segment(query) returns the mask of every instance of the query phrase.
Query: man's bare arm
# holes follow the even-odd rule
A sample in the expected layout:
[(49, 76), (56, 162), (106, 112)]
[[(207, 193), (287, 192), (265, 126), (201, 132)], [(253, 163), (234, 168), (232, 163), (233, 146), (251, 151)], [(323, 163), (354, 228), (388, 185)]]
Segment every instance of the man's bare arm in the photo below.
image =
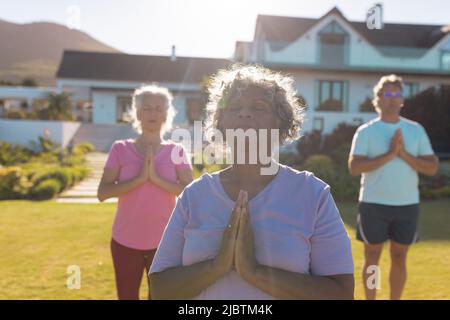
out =
[(365, 156), (354, 155), (350, 155), (348, 162), (349, 173), (353, 176), (357, 176), (364, 172), (369, 172), (377, 169), (382, 166), (396, 157), (396, 155), (390, 151), (382, 155), (374, 158), (369, 158)]

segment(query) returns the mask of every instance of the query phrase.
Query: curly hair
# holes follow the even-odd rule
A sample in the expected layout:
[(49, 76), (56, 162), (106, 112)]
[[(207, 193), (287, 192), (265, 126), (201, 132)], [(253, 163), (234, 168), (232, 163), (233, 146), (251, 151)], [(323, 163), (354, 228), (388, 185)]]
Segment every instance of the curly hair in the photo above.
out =
[(379, 100), (383, 93), (383, 91), (386, 85), (391, 84), (398, 87), (402, 92), (403, 90), (403, 81), (402, 77), (393, 74), (389, 75), (386, 75), (380, 78), (379, 82), (374, 86), (373, 91), (373, 98), (372, 103), (375, 108), (377, 112), (380, 112), (378, 105)]
[(239, 94), (250, 85), (254, 85), (265, 90), (266, 95), (280, 121), (280, 143), (288, 142), (296, 140), (299, 136), (303, 123), (303, 114), (305, 106), (297, 96), (293, 85), (294, 81), (292, 77), (275, 72), (267, 68), (257, 65), (247, 65), (235, 64), (228, 69), (220, 69), (210, 80), (210, 84), (208, 88), (209, 98), (206, 107), (206, 114), (205, 125), (207, 130), (218, 130), (222, 131), (219, 125), (222, 117), (223, 112), (226, 108), (231, 98)]

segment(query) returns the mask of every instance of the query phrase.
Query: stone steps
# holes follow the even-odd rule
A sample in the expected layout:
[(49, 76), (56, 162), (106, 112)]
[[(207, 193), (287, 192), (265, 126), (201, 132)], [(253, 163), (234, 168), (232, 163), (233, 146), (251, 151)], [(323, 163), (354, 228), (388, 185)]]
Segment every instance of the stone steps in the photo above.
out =
[[(97, 189), (103, 172), (103, 168), (107, 158), (107, 153), (93, 152), (86, 155), (86, 162), (91, 170), (89, 177), (88, 177), (70, 189), (61, 194), (56, 201), (60, 203), (99, 203), (97, 196)], [(108, 201), (104, 201), (108, 203), (113, 203), (118, 202), (116, 198), (106, 200)]]
[(113, 142), (116, 140), (132, 138), (136, 138), (137, 134), (132, 128), (130, 124), (115, 124), (111, 125), (103, 124), (99, 124), (83, 123), (75, 134), (72, 140), (74, 144), (85, 142), (91, 143), (97, 151), (108, 152)]

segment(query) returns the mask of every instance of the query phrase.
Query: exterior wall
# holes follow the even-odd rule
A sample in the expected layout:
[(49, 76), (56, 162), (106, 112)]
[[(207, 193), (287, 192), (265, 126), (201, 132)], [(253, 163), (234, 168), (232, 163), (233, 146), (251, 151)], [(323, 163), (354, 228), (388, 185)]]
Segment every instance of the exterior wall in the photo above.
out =
[(375, 112), (363, 112), (365, 113), (357, 112), (348, 113), (332, 112), (311, 112), (307, 111), (305, 115), (305, 119), (303, 128), (302, 132), (309, 132), (315, 129), (320, 129), (314, 127), (314, 119), (321, 119), (323, 124), (323, 128), (321, 131), (325, 134), (329, 134), (341, 123), (345, 123), (351, 125), (359, 125), (375, 118), (379, 115)]
[[(100, 124), (113, 124), (117, 122), (117, 97), (127, 89), (131, 92), (136, 88), (143, 84), (139, 82), (116, 81), (98, 80), (68, 79), (57, 79), (57, 85), (60, 90), (68, 91), (73, 93), (73, 100), (88, 100), (92, 101), (93, 107), (93, 122)], [(192, 91), (198, 95), (201, 89), (200, 84), (182, 83), (160, 83), (160, 85), (166, 87), (171, 91), (177, 93), (174, 97), (174, 106), (177, 111), (174, 121), (174, 125), (184, 125), (187, 123), (186, 104), (186, 98), (191, 96)]]
[[(305, 122), (304, 129), (309, 130), (313, 128), (313, 119), (319, 117), (324, 119), (324, 131), (330, 133), (339, 122), (355, 123), (361, 119), (366, 121), (377, 116), (376, 113), (359, 112), (359, 105), (368, 97), (372, 97), (372, 89), (382, 74), (355, 72), (344, 72), (338, 73), (327, 71), (305, 71), (299, 72), (294, 70), (290, 72), (295, 78), (298, 93), (304, 97), (309, 107)], [(124, 92), (123, 87), (131, 90), (141, 84), (128, 82), (93, 82), (86, 80), (64, 80), (59, 82), (65, 90), (72, 88), (89, 100), (93, 100), (93, 123), (116, 123), (117, 116), (116, 112), (117, 96)], [(318, 104), (318, 80), (343, 80), (349, 82), (348, 97), (348, 111), (340, 112), (320, 112), (314, 111)], [(177, 93), (174, 98), (174, 105), (177, 110), (177, 114), (174, 120), (174, 127), (187, 125), (186, 99), (193, 95), (198, 95), (200, 89), (197, 85), (198, 91)], [(404, 76), (404, 81), (418, 83), (420, 92), (431, 86), (437, 86), (441, 84), (450, 84), (450, 77), (446, 76)], [(100, 83), (105, 87), (110, 87), (114, 84), (117, 90), (103, 91), (91, 91), (90, 87), (99, 87)], [(180, 89), (182, 85), (170, 84), (172, 90)], [(195, 89), (191, 85), (188, 89)]]
[[(281, 50), (276, 51), (272, 51), (269, 43), (264, 42), (264, 58), (262, 62), (268, 64), (273, 63), (282, 64), (313, 65), (318, 64), (318, 47), (319, 43), (318, 38), (318, 33), (331, 22), (336, 21), (350, 36), (349, 61), (348, 66), (355, 67), (378, 68), (388, 68), (416, 70), (441, 70), (441, 51), (450, 47), (450, 34), (445, 37), (432, 48), (428, 50), (417, 49), (413, 48), (387, 47), (382, 47), (376, 48), (364, 38), (349, 24), (338, 15), (330, 15), (319, 22), (298, 39), (285, 47)], [(384, 50), (393, 51), (400, 55), (395, 57), (384, 55), (380, 52)], [(417, 57), (407, 57), (411, 54), (416, 56), (421, 55)]]
[(14, 144), (18, 144), (26, 146), (29, 146), (32, 141), (37, 143), (40, 136), (46, 136), (55, 142), (64, 147), (68, 144), (80, 126), (80, 122), (55, 121), (23, 120), (0, 119), (0, 140)]
[[(359, 112), (359, 105), (368, 97), (372, 98), (373, 94), (372, 91), (382, 74), (346, 73), (320, 72), (305, 71), (303, 72), (289, 72), (294, 75), (297, 92), (305, 98), (308, 108), (305, 116), (304, 131), (309, 131), (313, 129), (313, 122), (314, 118), (323, 118), (323, 129), (324, 133), (329, 133), (341, 122), (345, 122), (351, 124), (356, 124), (361, 121), (365, 122), (378, 116), (376, 112)], [(325, 111), (316, 111), (318, 104), (318, 80), (341, 80), (348, 81), (349, 85), (348, 92), (348, 111), (337, 112)], [(443, 84), (450, 84), (450, 77), (411, 76), (403, 76), (404, 82), (410, 82), (417, 83), (419, 87), (419, 92), (433, 86), (439, 86)]]
[(46, 99), (46, 96), (50, 93), (57, 92), (57, 88), (49, 87), (24, 87), (16, 86), (18, 87), (10, 86), (0, 86), (0, 100), (4, 100), (6, 108), (9, 106), (15, 107), (15, 103), (9, 103), (8, 100), (17, 100), (26, 101), (29, 108), (31, 108), (34, 100), (39, 100)]

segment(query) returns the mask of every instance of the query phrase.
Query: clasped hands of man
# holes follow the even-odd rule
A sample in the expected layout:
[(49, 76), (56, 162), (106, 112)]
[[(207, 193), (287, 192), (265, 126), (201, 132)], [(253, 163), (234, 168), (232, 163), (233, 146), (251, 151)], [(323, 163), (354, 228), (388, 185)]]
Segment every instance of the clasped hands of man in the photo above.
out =
[(390, 152), (391, 152), (393, 156), (398, 156), (399, 158), (404, 159), (406, 155), (406, 153), (402, 132), (400, 128), (395, 131), (395, 132), (392, 138)]

